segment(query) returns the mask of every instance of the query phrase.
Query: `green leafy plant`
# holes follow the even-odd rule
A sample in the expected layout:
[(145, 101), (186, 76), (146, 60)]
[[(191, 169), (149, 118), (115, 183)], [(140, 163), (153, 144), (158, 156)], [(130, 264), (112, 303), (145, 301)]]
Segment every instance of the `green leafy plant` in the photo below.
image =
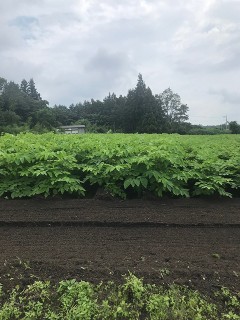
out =
[(38, 195), (49, 196), (69, 194), (83, 197), (86, 193), (89, 194), (100, 187), (114, 196), (125, 198), (131, 194), (140, 197), (147, 191), (159, 197), (166, 195), (176, 197), (201, 196), (217, 195), (230, 197), (239, 193), (240, 185), (240, 137), (232, 135), (210, 136), (200, 137), (196, 136), (162, 135), (107, 134), (65, 135), (50, 133), (39, 135), (28, 133), (15, 136), (7, 134), (0, 137), (0, 196), (9, 198), (32, 197)]
[(18, 286), (9, 292), (5, 292), (4, 287), (0, 284), (0, 319), (5, 320), (39, 320), (43, 319), (52, 320), (72, 319), (77, 320), (81, 319), (85, 320), (89, 319), (98, 320), (117, 320), (126, 319), (133, 320), (146, 319), (157, 320), (161, 319), (170, 320), (183, 320), (187, 319), (206, 320), (210, 320), (239, 319), (240, 307), (239, 293), (235, 293), (224, 287), (217, 291), (214, 299), (210, 298), (197, 291), (184, 286), (175, 285), (163, 286), (151, 284), (144, 284), (143, 280), (130, 273), (123, 277), (123, 284), (118, 284), (111, 282), (94, 285), (85, 281), (78, 282), (74, 279), (60, 281), (58, 285), (51, 285), (49, 281), (36, 281), (22, 289)]

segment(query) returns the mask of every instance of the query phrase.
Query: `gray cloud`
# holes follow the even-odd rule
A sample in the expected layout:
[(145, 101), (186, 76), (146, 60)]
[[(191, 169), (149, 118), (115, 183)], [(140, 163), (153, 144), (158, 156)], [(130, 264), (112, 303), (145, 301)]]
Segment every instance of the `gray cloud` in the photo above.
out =
[(11, 21), (9, 23), (10, 26), (14, 26), (18, 28), (19, 28), (20, 32), (21, 32), (24, 39), (36, 39), (35, 33), (39, 28), (39, 21), (37, 18), (30, 16), (19, 16), (17, 17)]
[(224, 89), (217, 90), (211, 89), (209, 91), (210, 94), (219, 96), (220, 98), (221, 96), (222, 101), (225, 103), (237, 105), (239, 106), (240, 104), (240, 93), (235, 91), (235, 92)]
[[(237, 97), (240, 68), (239, 56), (240, 50), (240, 1), (209, 0), (195, 1), (173, 0), (123, 0), (119, 2), (112, 0), (74, 0), (70, 2), (59, 0), (21, 0), (9, 0), (0, 2), (1, 19), (0, 24), (0, 76), (19, 82), (24, 78), (34, 78), (38, 89), (43, 97), (50, 101), (50, 105), (63, 103), (68, 104), (90, 98), (101, 99), (107, 95), (109, 91), (119, 94), (126, 94), (127, 90), (135, 86), (138, 72), (142, 73), (145, 81), (154, 93), (159, 93), (169, 86), (182, 97), (182, 101), (190, 106), (190, 120), (198, 123), (197, 117), (201, 115), (202, 122), (207, 123), (219, 122), (223, 114), (230, 113), (234, 116), (234, 120), (240, 121), (240, 115), (237, 103)], [(203, 118), (206, 112), (212, 117)]]
[(96, 52), (96, 54), (89, 59), (85, 67), (85, 70), (92, 73), (99, 72), (105, 75), (111, 74), (110, 75), (110, 77), (114, 76), (117, 73), (128, 64), (128, 60), (124, 53), (125, 52), (114, 53), (110, 53), (103, 49), (101, 49)]
[(240, 7), (240, 2), (237, 0), (223, 0), (219, 1), (214, 1), (209, 11), (209, 16), (215, 19), (218, 19), (221, 24), (225, 22), (234, 23), (238, 23), (239, 21)]

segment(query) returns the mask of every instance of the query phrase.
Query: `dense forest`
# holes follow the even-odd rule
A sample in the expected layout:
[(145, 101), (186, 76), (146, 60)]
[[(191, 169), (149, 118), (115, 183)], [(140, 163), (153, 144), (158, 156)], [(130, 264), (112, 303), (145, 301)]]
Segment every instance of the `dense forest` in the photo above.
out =
[[(121, 96), (117, 97), (115, 93), (111, 93), (101, 101), (92, 99), (81, 103), (73, 104), (68, 107), (64, 105), (56, 105), (50, 107), (48, 101), (42, 99), (41, 94), (37, 91), (33, 78), (28, 81), (22, 80), (20, 85), (0, 77), (0, 132), (18, 133), (19, 132), (42, 132), (53, 131), (63, 125), (80, 124), (84, 124), (88, 132), (97, 132), (101, 133), (108, 132), (137, 133), (169, 133), (192, 134), (213, 134), (227, 132), (218, 127), (207, 127), (192, 125), (188, 122), (188, 113), (189, 107), (181, 102), (180, 96), (169, 88), (158, 94), (153, 94), (150, 88), (146, 86), (141, 74), (138, 77), (136, 87), (128, 91), (127, 96)], [(240, 125), (235, 121), (230, 123), (228, 132), (236, 133), (240, 133)]]

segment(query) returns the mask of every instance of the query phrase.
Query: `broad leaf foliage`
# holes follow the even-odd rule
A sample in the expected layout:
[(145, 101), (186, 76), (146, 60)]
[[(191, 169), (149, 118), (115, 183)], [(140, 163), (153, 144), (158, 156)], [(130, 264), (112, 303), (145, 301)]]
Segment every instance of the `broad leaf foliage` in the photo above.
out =
[(0, 138), (0, 196), (15, 198), (39, 195), (50, 196), (58, 194), (70, 194), (82, 196), (90, 194), (99, 187), (104, 189), (113, 195), (123, 198), (130, 196), (142, 197), (146, 191), (160, 197), (164, 195), (190, 197), (188, 196), (211, 195), (231, 196), (240, 194), (240, 137), (236, 135), (206, 136), (155, 135), (141, 134), (105, 134), (65, 135), (49, 133), (41, 135), (28, 133), (15, 136), (7, 134)]

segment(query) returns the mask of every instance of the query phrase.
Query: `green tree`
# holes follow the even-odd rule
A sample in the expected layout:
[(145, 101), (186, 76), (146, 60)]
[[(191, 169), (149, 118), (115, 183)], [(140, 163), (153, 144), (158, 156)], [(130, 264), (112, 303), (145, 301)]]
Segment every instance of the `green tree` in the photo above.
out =
[(233, 121), (229, 123), (229, 128), (232, 134), (240, 134), (240, 125), (235, 121)]
[(47, 107), (46, 108), (36, 111), (36, 113), (34, 115), (34, 120), (31, 122), (35, 125), (31, 125), (33, 126), (31, 127), (37, 131), (47, 131), (52, 130), (59, 125), (57, 124), (56, 120), (55, 115), (52, 109)]
[(125, 106), (124, 118), (125, 122), (124, 126), (125, 132), (133, 133), (136, 132), (145, 133), (143, 132), (152, 133), (161, 132), (161, 130), (163, 119), (163, 115), (162, 111), (161, 106), (154, 97), (150, 88), (146, 86), (141, 74), (139, 74), (137, 84), (135, 89), (129, 90)]
[(6, 84), (7, 84), (7, 80), (3, 78), (0, 77), (0, 113), (3, 109), (4, 105), (4, 103), (2, 95), (3, 92)]
[(5, 85), (7, 84), (7, 80), (1, 77), (0, 78), (0, 94), (1, 94), (3, 90)]
[(79, 103), (75, 104), (77, 105), (71, 104), (68, 109), (69, 111), (70, 123), (75, 123), (81, 119), (82, 118), (84, 118), (83, 113), (84, 113), (83, 110), (84, 108), (82, 103), (80, 101)]
[(116, 104), (114, 112), (114, 126), (113, 130), (119, 132), (124, 132), (124, 126), (127, 119), (126, 118), (124, 112), (126, 104), (127, 98), (126, 96), (120, 95), (116, 100)]
[(105, 120), (105, 124), (114, 132), (116, 131), (116, 127), (118, 126), (118, 121), (117, 117), (118, 117), (117, 113), (118, 105), (117, 103), (118, 101), (117, 97), (115, 93), (109, 93), (109, 95), (103, 99), (103, 105), (101, 113)]
[(188, 116), (187, 111), (188, 113), (189, 108), (186, 104), (182, 104), (180, 96), (176, 93), (172, 93), (174, 92), (169, 88), (165, 90), (162, 93), (156, 97), (159, 99), (161, 103), (164, 114), (166, 121), (166, 128), (167, 132), (176, 132), (187, 119), (188, 121)]
[(129, 126), (126, 126), (130, 129), (126, 131), (133, 132), (137, 132), (139, 129), (141, 125), (142, 119), (145, 112), (145, 107), (146, 107), (144, 99), (146, 94), (147, 90), (146, 84), (144, 82), (141, 73), (140, 75), (139, 73), (136, 87), (128, 92), (126, 105), (128, 110), (128, 120), (126, 117), (126, 124)]
[(28, 94), (28, 83), (24, 78), (21, 82), (20, 88), (22, 92), (25, 92), (23, 93)]
[(71, 110), (66, 107), (67, 106), (61, 105), (56, 105), (52, 108), (52, 112), (55, 118), (56, 122), (58, 126), (63, 125), (70, 125), (72, 121), (71, 114)]
[[(0, 77), (0, 88), (1, 86), (0, 95), (0, 124), (2, 132), (9, 132), (9, 126), (15, 125), (24, 128), (24, 132), (28, 127), (30, 128), (36, 124), (35, 115), (38, 111), (47, 107), (48, 102), (44, 100), (36, 100), (26, 93), (26, 80), (22, 81), (20, 86), (12, 81), (8, 82), (4, 79)], [(15, 132), (19, 131), (16, 128)], [(7, 130), (3, 129), (7, 127)]]
[(2, 110), (5, 111), (12, 111), (16, 112), (16, 109), (19, 104), (21, 104), (23, 96), (23, 95), (19, 88), (18, 84), (17, 84), (12, 81), (8, 82), (4, 85), (4, 86), (1, 97), (2, 97)]
[(34, 80), (31, 78), (27, 86), (27, 93), (32, 99), (37, 100), (42, 100), (40, 95), (37, 91), (36, 89)]

